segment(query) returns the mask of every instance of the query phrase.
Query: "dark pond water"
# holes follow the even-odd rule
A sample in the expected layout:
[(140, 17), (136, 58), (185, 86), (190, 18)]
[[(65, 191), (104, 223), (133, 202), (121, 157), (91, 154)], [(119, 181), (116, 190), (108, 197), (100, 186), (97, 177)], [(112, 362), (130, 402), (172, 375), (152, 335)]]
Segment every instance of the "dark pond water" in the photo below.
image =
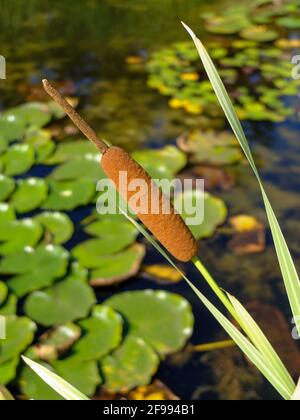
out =
[[(174, 122), (166, 99), (147, 87), (145, 74), (142, 70), (133, 72), (126, 63), (126, 57), (137, 54), (147, 58), (152, 51), (176, 41), (186, 40), (187, 36), (180, 24), (180, 20), (185, 20), (201, 34), (199, 18), (204, 11), (227, 7), (228, 1), (174, 0), (76, 0), (44, 1), (0, 0), (0, 53), (7, 58), (7, 80), (1, 82), (0, 104), (2, 108), (24, 102), (31, 87), (38, 86), (43, 76), (53, 80), (72, 80), (76, 87), (76, 94), (80, 99), (80, 109), (90, 123), (115, 144), (121, 144), (131, 150), (146, 146), (157, 147), (175, 142), (176, 137), (187, 127), (187, 115), (183, 113), (180, 121)], [(245, 127), (271, 197), (299, 269), (300, 267), (300, 249), (298, 237), (300, 230), (300, 168), (299, 118), (294, 117), (285, 123), (246, 123)], [(172, 390), (183, 398), (217, 398), (220, 383), (227, 378), (230, 384), (222, 394), (223, 398), (256, 398), (259, 394), (269, 398), (276, 397), (270, 389), (234, 350), (206, 355), (185, 353), (162, 364), (159, 376)], [(276, 305), (289, 317), (288, 306), (283, 292), (280, 274), (270, 236), (266, 251), (260, 255), (237, 257), (233, 256), (226, 246), (226, 241), (221, 232), (201, 244), (203, 261), (223, 286), (245, 302), (258, 300)], [(247, 165), (242, 165), (238, 170), (238, 185), (228, 193), (216, 193), (225, 200), (231, 214), (243, 213), (254, 215), (265, 221), (265, 216), (258, 187)], [(193, 342), (202, 343), (224, 338), (224, 334), (215, 322), (207, 313), (183, 282), (168, 288), (183, 294), (192, 303), (197, 320)], [(153, 282), (137, 279), (117, 289), (162, 288)], [(211, 296), (204, 283), (190, 267), (190, 276)], [(149, 262), (158, 262), (162, 259), (150, 249), (147, 258)], [(81, 219), (83, 215), (76, 212), (73, 216), (74, 220)], [(101, 292), (101, 299), (114, 291)], [(295, 106), (296, 97), (286, 105)], [(115, 111), (110, 113), (106, 110), (110, 107)]]

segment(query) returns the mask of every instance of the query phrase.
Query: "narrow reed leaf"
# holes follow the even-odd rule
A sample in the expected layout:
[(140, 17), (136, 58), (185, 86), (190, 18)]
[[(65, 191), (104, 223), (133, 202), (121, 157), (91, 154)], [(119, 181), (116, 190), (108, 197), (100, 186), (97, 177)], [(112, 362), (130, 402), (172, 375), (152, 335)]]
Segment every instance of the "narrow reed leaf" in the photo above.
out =
[(0, 384), (0, 402), (1, 400), (3, 401), (14, 400), (13, 396), (11, 394), (4, 386)]
[(291, 400), (296, 401), (300, 401), (300, 378), (296, 389), (291, 399)]
[(270, 368), (277, 372), (283, 382), (291, 394), (295, 391), (295, 384), (291, 376), (287, 370), (276, 352), (269, 341), (260, 328), (248, 312), (237, 299), (229, 294), (227, 294), (238, 315), (240, 320), (241, 320), (243, 329), (249, 338), (265, 359), (266, 364), (268, 364)]
[(216, 319), (228, 334), (231, 338), (250, 360), (261, 372), (269, 381), (284, 399), (289, 400), (292, 395), (288, 387), (283, 383), (277, 373), (273, 371), (265, 361), (264, 357), (261, 354), (247, 338), (211, 303), (197, 288), (177, 266), (171, 258), (162, 248), (158, 243), (144, 228), (144, 227), (129, 216), (126, 211), (120, 208), (121, 212), (128, 218), (140, 232), (180, 274), (198, 297), (210, 312)]
[(46, 383), (55, 391), (65, 399), (68, 400), (90, 400), (86, 396), (76, 389), (71, 385), (61, 378), (41, 365), (23, 356), (22, 357), (23, 361)]
[(297, 325), (298, 331), (300, 335), (300, 322), (296, 322), (300, 320), (300, 281), (293, 261), (279, 224), (265, 190), (263, 184), (256, 166), (247, 140), (244, 131), (231, 101), (224, 85), (212, 60), (201, 42), (187, 25), (182, 22), (185, 28), (193, 39), (206, 71), (214, 89), (223, 110), (238, 140), (259, 183), (267, 213), (280, 267), (283, 277), (288, 297), (293, 315)]

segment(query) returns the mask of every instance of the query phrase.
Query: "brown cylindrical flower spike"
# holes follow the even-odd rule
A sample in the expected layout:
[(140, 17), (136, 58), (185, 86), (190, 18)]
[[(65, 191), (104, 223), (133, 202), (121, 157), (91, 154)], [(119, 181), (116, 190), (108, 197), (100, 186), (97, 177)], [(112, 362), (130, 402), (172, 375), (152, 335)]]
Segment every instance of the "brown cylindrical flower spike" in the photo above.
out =
[[(139, 164), (131, 158), (127, 152), (117, 147), (112, 147), (108, 148), (106, 144), (96, 136), (97, 135), (56, 90), (52, 87), (48, 81), (44, 80), (43, 82), (46, 92), (59, 104), (60, 104), (75, 124), (98, 149), (103, 154), (101, 162), (102, 167), (107, 177), (111, 179), (122, 196), (129, 201), (137, 191), (127, 191), (125, 195), (120, 184), (120, 172), (127, 173), (127, 186), (131, 181), (142, 180), (147, 186), (147, 196), (144, 197), (146, 204), (141, 212), (137, 211), (137, 215), (142, 222), (162, 245), (176, 258), (181, 261), (186, 262), (190, 260), (197, 255), (198, 248), (197, 243), (191, 232), (184, 222), (180, 215), (176, 213), (172, 205), (166, 203), (167, 199), (151, 178)], [(154, 212), (152, 212), (152, 204), (153, 196), (157, 197), (158, 202)], [(166, 208), (170, 209), (166, 214), (165, 210)]]

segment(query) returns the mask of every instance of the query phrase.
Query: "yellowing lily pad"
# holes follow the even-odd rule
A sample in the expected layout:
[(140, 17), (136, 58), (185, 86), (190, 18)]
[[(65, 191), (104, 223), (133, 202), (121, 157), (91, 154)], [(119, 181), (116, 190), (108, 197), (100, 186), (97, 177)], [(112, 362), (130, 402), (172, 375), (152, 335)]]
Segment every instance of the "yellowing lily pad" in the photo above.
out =
[[(164, 355), (180, 350), (186, 343), (193, 331), (194, 321), (190, 305), (185, 299), (178, 295), (162, 291), (145, 290), (143, 291), (137, 291), (120, 293), (108, 299), (105, 304), (120, 312), (128, 324), (130, 333), (137, 337), (141, 337), (146, 342), (154, 347), (159, 354)], [(156, 325), (159, 318), (159, 329)]]
[(88, 179), (78, 179), (75, 181), (61, 182), (51, 181), (49, 184), (50, 190), (47, 201), (44, 203), (43, 208), (47, 210), (69, 211), (82, 206), (89, 204), (93, 198), (96, 192), (95, 184), (92, 180)]
[(43, 212), (35, 217), (35, 220), (41, 225), (42, 225), (46, 232), (47, 238), (50, 234), (51, 238), (50, 241), (56, 245), (60, 245), (65, 243), (69, 241), (73, 235), (74, 229), (73, 223), (69, 216), (63, 213), (57, 212)]
[(278, 32), (263, 25), (255, 25), (247, 28), (240, 32), (241, 37), (245, 39), (254, 41), (259, 42), (267, 42), (274, 41), (279, 38), (279, 34)]
[[(177, 208), (188, 225), (194, 236), (197, 239), (207, 238), (212, 236), (219, 225), (222, 225), (226, 220), (228, 212), (224, 201), (208, 193), (204, 193), (201, 191), (191, 190), (175, 196), (174, 203), (175, 208)], [(197, 220), (196, 207), (198, 212), (199, 210), (198, 202), (203, 202), (203, 210), (202, 217), (203, 221), (196, 224), (190, 224), (188, 219), (192, 219)], [(184, 203), (191, 203), (195, 210), (187, 212)], [(200, 211), (198, 216), (201, 218)], [(179, 211), (183, 208), (183, 212)]]
[(9, 287), (17, 296), (21, 297), (32, 291), (41, 289), (50, 285), (56, 280), (65, 275), (67, 269), (69, 253), (61, 247), (49, 245), (40, 245), (35, 249), (28, 247), (21, 251), (3, 258), (0, 262), (0, 274), (12, 275), (13, 277), (8, 280)]
[(57, 283), (51, 288), (40, 291), (33, 292), (27, 299), (25, 303), (25, 313), (39, 324), (47, 327), (85, 318), (96, 301), (92, 288), (87, 284), (78, 279), (70, 277)]
[(115, 392), (119, 391), (123, 392), (127, 392), (141, 385), (149, 384), (159, 365), (159, 359), (157, 355), (153, 350), (142, 338), (133, 336), (128, 336), (125, 340), (121, 347), (116, 350), (112, 355), (107, 356), (101, 360), (101, 368), (104, 378), (104, 386), (108, 391)]
[(26, 178), (28, 179), (18, 181), (17, 186), (17, 191), (13, 195), (10, 201), (11, 205), (15, 208), (18, 213), (26, 213), (34, 210), (40, 207), (42, 203), (46, 200), (48, 191), (48, 187), (46, 182), (41, 178)]
[(93, 308), (92, 315), (88, 318), (79, 322), (79, 325), (83, 332), (82, 337), (72, 348), (72, 357), (79, 361), (98, 360), (120, 345), (122, 339), (123, 321), (120, 315), (115, 311), (109, 307), (102, 305), (98, 305)]

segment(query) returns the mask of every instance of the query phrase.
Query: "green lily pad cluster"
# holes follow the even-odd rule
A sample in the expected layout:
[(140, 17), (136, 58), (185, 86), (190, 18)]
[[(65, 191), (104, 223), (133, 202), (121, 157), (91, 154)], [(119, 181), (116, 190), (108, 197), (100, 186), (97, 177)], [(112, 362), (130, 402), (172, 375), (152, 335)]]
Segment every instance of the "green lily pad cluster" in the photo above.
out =
[[(208, 14), (203, 16), (204, 25), (210, 36), (210, 40), (205, 44), (213, 58), (235, 104), (238, 115), (241, 120), (267, 120), (277, 122), (281, 122), (293, 114), (293, 110), (285, 107), (283, 97), (298, 95), (300, 81), (292, 79), (292, 70), (291, 55), (287, 49), (297, 43), (288, 41), (292, 31), (300, 31), (300, 17), (299, 6), (290, 0), (279, 2), (257, 2), (253, 4), (230, 8), (220, 15)], [(183, 109), (192, 114), (207, 116), (211, 118), (220, 117), (222, 112), (210, 84), (207, 79), (197, 52), (192, 42), (179, 42), (172, 46), (154, 53), (147, 66), (149, 75), (147, 84), (162, 94), (170, 97), (169, 106), (175, 109)]]
[[(32, 103), (8, 110), (0, 116), (0, 316), (6, 317), (7, 339), (0, 341), (0, 383), (18, 386), (24, 398), (43, 399), (61, 399), (30, 370), (22, 365), (20, 356), (24, 354), (44, 364), (89, 396), (93, 396), (100, 384), (110, 392), (130, 390), (139, 385), (148, 384), (157, 370), (161, 359), (166, 355), (181, 350), (193, 332), (193, 318), (190, 306), (182, 297), (162, 291), (130, 292), (116, 295), (99, 305), (92, 286), (110, 286), (135, 276), (139, 271), (145, 255), (145, 246), (137, 242), (138, 230), (122, 215), (100, 215), (94, 212), (81, 221), (76, 218), (76, 209), (85, 207), (90, 210), (95, 205), (97, 181), (105, 177), (99, 164), (100, 154), (85, 140), (69, 138), (55, 142), (48, 125), (53, 119), (62, 117), (52, 103)], [(173, 145), (157, 150), (145, 150), (134, 153), (134, 157), (155, 177), (172, 179), (187, 163), (186, 154)], [(44, 178), (31, 175), (37, 173), (49, 173)], [(40, 335), (35, 334), (42, 329), (47, 331)], [(157, 328), (157, 315), (162, 325)]]
[[(99, 305), (93, 306), (92, 311), (80, 320), (74, 323), (79, 314), (80, 308), (74, 307), (82, 305), (80, 299), (85, 300), (83, 293), (77, 293), (77, 301), (72, 301), (73, 309), (68, 305), (71, 312), (68, 321), (62, 312), (59, 325), (42, 336), (37, 344), (28, 349), (27, 356), (46, 364), (51, 369), (87, 395), (94, 396), (98, 386), (102, 385), (109, 392), (126, 392), (140, 385), (148, 384), (157, 370), (162, 358), (181, 349), (192, 334), (194, 321), (190, 306), (185, 299), (177, 295), (163, 291), (146, 290), (121, 293), (115, 295)], [(37, 294), (35, 298), (29, 297), (25, 307), (25, 312), (38, 322), (44, 323), (54, 306), (62, 302), (61, 293), (50, 293), (47, 298)], [(41, 383), (40, 379), (26, 367), (21, 372), (20, 383), (23, 394), (28, 397), (36, 399), (61, 399), (50, 388)], [(74, 299), (75, 295), (71, 290), (65, 290), (66, 294)], [(82, 287), (87, 284), (82, 279), (78, 280)], [(158, 316), (160, 320), (160, 328), (156, 327)], [(94, 303), (91, 297), (90, 306)]]

